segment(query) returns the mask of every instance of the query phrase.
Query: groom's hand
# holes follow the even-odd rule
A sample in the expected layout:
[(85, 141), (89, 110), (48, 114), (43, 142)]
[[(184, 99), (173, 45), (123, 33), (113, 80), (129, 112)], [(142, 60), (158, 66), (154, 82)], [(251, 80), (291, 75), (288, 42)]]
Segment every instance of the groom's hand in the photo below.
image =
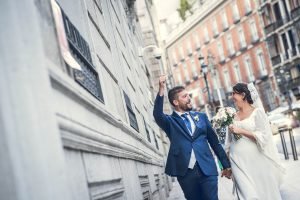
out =
[(161, 75), (159, 78), (159, 95), (162, 96), (164, 95), (165, 86), (166, 82), (166, 75)]
[(225, 177), (224, 176), (229, 179), (231, 179), (232, 172), (231, 168), (227, 168), (223, 170), (222, 169), (221, 177)]

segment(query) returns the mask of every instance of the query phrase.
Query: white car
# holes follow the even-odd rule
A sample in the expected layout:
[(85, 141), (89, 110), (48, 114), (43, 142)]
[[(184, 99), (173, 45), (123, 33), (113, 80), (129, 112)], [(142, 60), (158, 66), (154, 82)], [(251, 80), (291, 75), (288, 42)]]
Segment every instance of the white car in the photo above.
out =
[(278, 133), (278, 129), (282, 128), (286, 128), (290, 126), (291, 121), (289, 117), (288, 116), (281, 113), (278, 113), (270, 115), (269, 114), (268, 118), (271, 124), (272, 131), (274, 135), (275, 134)]

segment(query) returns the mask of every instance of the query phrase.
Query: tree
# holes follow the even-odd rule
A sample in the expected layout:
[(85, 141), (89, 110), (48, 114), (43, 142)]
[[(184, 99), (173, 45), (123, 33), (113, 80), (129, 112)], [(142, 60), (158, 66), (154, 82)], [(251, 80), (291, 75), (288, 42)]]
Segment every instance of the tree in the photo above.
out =
[(193, 14), (192, 9), (191, 11), (192, 7), (192, 4), (194, 4), (195, 1), (192, 3), (189, 3), (188, 0), (180, 0), (180, 6), (177, 10), (181, 19), (184, 21), (186, 20), (186, 12), (188, 11), (192, 14)]

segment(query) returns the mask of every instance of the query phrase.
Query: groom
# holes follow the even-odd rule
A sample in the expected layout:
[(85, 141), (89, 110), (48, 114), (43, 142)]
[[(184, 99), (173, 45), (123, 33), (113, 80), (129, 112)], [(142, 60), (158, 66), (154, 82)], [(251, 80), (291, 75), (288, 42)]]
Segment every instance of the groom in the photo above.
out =
[(219, 142), (217, 137), (208, 120), (207, 116), (203, 113), (190, 111), (192, 110), (191, 100), (189, 95), (185, 88), (181, 86), (173, 87), (168, 93), (169, 101), (175, 110), (171, 115), (165, 115), (163, 112), (163, 102), (166, 78), (166, 76), (161, 76), (159, 80), (159, 92), (155, 101), (153, 114), (156, 122), (160, 128), (162, 128), (167, 135), (170, 141), (170, 145), (165, 172), (171, 176), (176, 176), (187, 200), (218, 200), (218, 174), (214, 158), (208, 144), (209, 143), (211, 147), (221, 162), (224, 168), (221, 175), (230, 178), (231, 174), (230, 164), (225, 152)]

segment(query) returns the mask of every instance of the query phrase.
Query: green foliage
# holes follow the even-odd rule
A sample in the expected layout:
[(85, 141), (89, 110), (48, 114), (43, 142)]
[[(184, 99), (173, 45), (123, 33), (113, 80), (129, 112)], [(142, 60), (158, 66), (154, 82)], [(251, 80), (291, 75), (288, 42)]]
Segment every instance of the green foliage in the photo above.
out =
[(186, 12), (188, 11), (192, 14), (193, 14), (192, 10), (190, 9), (192, 9), (192, 5), (194, 2), (191, 4), (187, 1), (189, 0), (180, 0), (180, 6), (177, 10), (181, 19), (184, 21), (186, 20)]

